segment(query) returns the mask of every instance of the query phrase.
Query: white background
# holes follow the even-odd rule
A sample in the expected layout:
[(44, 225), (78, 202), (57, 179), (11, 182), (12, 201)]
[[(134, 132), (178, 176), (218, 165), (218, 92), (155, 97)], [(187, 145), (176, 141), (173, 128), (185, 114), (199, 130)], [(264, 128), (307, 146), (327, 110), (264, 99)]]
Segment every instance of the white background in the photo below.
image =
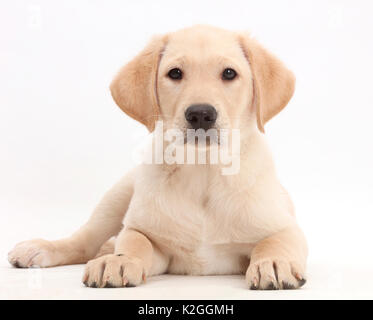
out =
[[(153, 34), (171, 31), (198, 23), (209, 24), (231, 29), (248, 30), (287, 64), (297, 75), (296, 93), (286, 109), (266, 126), (266, 134), (273, 151), (281, 181), (291, 194), (296, 206), (298, 220), (308, 239), (310, 250), (309, 280), (302, 292), (308, 291), (310, 297), (324, 297), (328, 289), (331, 297), (373, 297), (373, 289), (370, 272), (373, 266), (372, 250), (373, 240), (373, 173), (372, 169), (373, 65), (372, 23), (373, 5), (372, 1), (262, 1), (191, 1), (9, 1), (1, 1), (0, 15), (0, 264), (10, 286), (14, 281), (22, 285), (22, 271), (7, 268), (6, 255), (16, 242), (36, 237), (54, 239), (68, 235), (84, 223), (103, 193), (133, 165), (131, 155), (135, 145), (146, 133), (146, 129), (122, 113), (112, 100), (108, 87), (115, 72), (142, 48)], [(80, 289), (79, 280), (70, 283)], [(74, 271), (80, 276), (81, 269), (70, 267)], [(206, 297), (215, 298), (216, 290)], [(143, 291), (146, 298), (152, 295)], [(53, 287), (53, 277), (48, 284)], [(174, 281), (186, 281), (176, 277)]]

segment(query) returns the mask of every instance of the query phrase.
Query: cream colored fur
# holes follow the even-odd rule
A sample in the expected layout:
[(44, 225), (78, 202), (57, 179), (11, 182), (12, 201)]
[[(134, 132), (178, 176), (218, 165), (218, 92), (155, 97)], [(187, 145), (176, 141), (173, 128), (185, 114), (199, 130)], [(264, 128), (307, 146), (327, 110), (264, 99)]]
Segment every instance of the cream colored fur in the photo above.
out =
[[(120, 71), (110, 87), (114, 100), (127, 114), (146, 125), (151, 132), (154, 128), (155, 120), (163, 120), (166, 128), (186, 129), (184, 114), (186, 107), (194, 103), (209, 103), (217, 109), (219, 116), (217, 122), (218, 128), (238, 128), (241, 133), (241, 169), (237, 175), (221, 175), (221, 165), (140, 165), (123, 177), (103, 198), (86, 224), (70, 237), (58, 241), (34, 240), (19, 243), (9, 254), (9, 262), (18, 267), (40, 266), (45, 267), (88, 262), (82, 282), (91, 287), (138, 285), (149, 276), (166, 273), (202, 275), (217, 274), (245, 274), (248, 287), (252, 289), (281, 289), (298, 288), (305, 283), (307, 248), (305, 239), (297, 224), (290, 198), (277, 179), (274, 165), (263, 134), (265, 122), (283, 109), (293, 94), (295, 77), (283, 64), (248, 35), (205, 26), (197, 26), (156, 38), (133, 60)], [(184, 78), (178, 83), (167, 78), (167, 71), (177, 66), (183, 70)], [(221, 72), (228, 67), (235, 68), (239, 77), (229, 83), (221, 79)], [(106, 241), (113, 236), (117, 236), (113, 245)]]

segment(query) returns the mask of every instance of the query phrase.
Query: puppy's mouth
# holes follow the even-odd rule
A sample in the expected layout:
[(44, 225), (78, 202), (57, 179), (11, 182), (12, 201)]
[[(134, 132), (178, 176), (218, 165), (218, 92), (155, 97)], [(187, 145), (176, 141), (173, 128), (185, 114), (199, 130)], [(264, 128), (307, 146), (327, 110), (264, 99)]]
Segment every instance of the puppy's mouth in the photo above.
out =
[(220, 145), (220, 140), (219, 131), (217, 127), (212, 127), (206, 130), (201, 128), (197, 130), (188, 126), (184, 131), (184, 144), (187, 145), (194, 145), (198, 148), (202, 148), (207, 147), (214, 145)]

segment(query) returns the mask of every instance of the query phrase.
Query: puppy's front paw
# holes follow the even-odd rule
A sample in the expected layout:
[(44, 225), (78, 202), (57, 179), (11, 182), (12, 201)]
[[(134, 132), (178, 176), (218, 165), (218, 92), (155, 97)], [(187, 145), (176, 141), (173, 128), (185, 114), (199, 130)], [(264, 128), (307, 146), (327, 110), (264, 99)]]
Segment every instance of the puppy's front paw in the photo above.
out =
[(53, 266), (57, 264), (55, 255), (55, 251), (56, 251), (52, 242), (41, 239), (35, 239), (33, 240), (25, 241), (17, 244), (13, 250), (8, 253), (8, 261), (15, 267), (21, 268), (38, 267), (48, 267)]
[(246, 281), (248, 282), (250, 290), (259, 290), (257, 289), (266, 290), (289, 289), (297, 289), (304, 285), (306, 281), (304, 276), (304, 272), (300, 266), (296, 263), (292, 263), (288, 261), (279, 259), (264, 259), (266, 260), (254, 261), (251, 262), (246, 273)]
[(83, 278), (83, 282), (87, 287), (102, 288), (128, 287), (140, 285), (145, 280), (145, 272), (142, 261), (137, 258), (132, 258), (125, 255), (121, 255), (109, 254), (90, 261), (87, 264)]

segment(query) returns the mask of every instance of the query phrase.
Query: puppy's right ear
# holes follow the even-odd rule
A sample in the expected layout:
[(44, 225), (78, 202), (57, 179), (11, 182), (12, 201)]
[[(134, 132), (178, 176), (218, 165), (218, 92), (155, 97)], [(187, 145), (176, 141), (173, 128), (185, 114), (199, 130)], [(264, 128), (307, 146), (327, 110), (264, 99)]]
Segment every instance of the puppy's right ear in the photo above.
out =
[(112, 82), (110, 88), (112, 96), (117, 105), (128, 115), (146, 126), (150, 132), (154, 130), (154, 125), (159, 114), (159, 110), (157, 92), (157, 77), (158, 67), (161, 55), (166, 43), (166, 36), (153, 38), (143, 51), (141, 52), (132, 60), (122, 68)]

